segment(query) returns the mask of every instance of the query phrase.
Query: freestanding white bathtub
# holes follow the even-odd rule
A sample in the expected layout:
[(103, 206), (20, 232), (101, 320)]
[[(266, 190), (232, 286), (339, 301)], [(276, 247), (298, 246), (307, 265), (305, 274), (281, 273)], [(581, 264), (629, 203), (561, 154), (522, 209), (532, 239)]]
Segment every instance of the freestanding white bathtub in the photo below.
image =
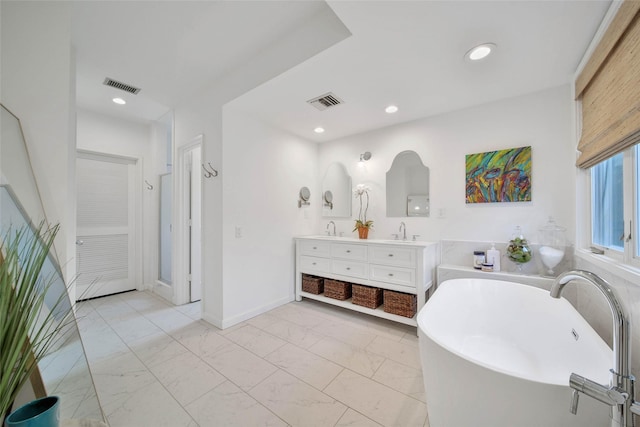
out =
[(602, 384), (609, 384), (609, 370), (613, 365), (612, 351), (565, 298), (555, 299), (542, 289), (510, 282), (480, 279), (455, 279), (443, 282), (420, 312), (417, 318), (421, 358), (431, 427), (605, 427), (610, 425), (610, 407), (584, 395), (580, 396), (577, 415), (572, 415), (569, 410), (572, 394), (569, 384), (570, 373), (574, 372)]

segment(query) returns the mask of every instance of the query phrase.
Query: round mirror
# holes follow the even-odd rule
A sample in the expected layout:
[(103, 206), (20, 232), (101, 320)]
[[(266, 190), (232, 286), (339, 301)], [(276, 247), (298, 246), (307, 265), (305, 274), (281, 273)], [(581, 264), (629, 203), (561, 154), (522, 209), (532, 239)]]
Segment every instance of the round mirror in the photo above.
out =
[(329, 208), (331, 210), (333, 209), (333, 205), (332, 201), (333, 199), (333, 195), (331, 191), (329, 190), (328, 190), (323, 193), (324, 202), (324, 206)]
[(322, 217), (341, 218), (348, 218), (351, 214), (351, 199), (353, 198), (351, 186), (351, 179), (347, 172), (346, 167), (342, 164), (338, 162), (334, 162), (329, 165), (322, 181), (322, 188), (321, 186), (323, 204)]
[(310, 196), (310, 191), (308, 187), (302, 187), (300, 190), (299, 195), (302, 200), (306, 202), (307, 201), (309, 200)]

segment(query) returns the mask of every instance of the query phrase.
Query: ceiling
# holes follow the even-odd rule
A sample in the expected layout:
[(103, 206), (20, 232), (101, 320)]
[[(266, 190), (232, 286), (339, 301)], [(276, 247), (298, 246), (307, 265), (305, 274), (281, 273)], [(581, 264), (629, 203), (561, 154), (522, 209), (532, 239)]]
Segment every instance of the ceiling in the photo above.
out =
[[(265, 1), (79, 1), (74, 4), (72, 36), (77, 58), (77, 97), (78, 107), (135, 120), (153, 120), (239, 67), (268, 47), (280, 41), (328, 7), (352, 35), (231, 102), (232, 106), (272, 125), (312, 141), (323, 142), (407, 121), (533, 92), (571, 82), (575, 71), (609, 6), (611, 1), (521, 1), (397, 1), (292, 1), (285, 2)], [(111, 102), (115, 89), (101, 85), (106, 76), (142, 88), (140, 95), (122, 96), (130, 102), (122, 109)], [(472, 46), (487, 42), (495, 43), (497, 48), (491, 56), (475, 64), (462, 57)], [(334, 92), (345, 103), (319, 112), (305, 101), (328, 92)], [(394, 114), (385, 114), (384, 107), (394, 103), (400, 110)], [(317, 125), (325, 128), (323, 135), (312, 132)]]

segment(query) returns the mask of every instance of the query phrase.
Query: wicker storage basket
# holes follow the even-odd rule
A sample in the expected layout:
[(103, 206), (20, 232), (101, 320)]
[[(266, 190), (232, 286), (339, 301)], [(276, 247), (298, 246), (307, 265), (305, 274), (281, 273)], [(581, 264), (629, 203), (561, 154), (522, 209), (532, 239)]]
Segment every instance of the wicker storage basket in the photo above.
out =
[(302, 291), (314, 294), (319, 294), (323, 293), (324, 289), (324, 278), (310, 275), (306, 274), (302, 274)]
[(339, 300), (346, 300), (352, 297), (352, 287), (351, 283), (330, 279), (325, 279), (324, 284), (324, 296), (327, 297)]
[(410, 318), (414, 317), (416, 313), (417, 303), (416, 295), (384, 290), (384, 303), (383, 307), (384, 311), (390, 313)]
[(382, 289), (372, 287), (353, 284), (352, 287), (352, 303), (358, 305), (374, 309), (381, 305), (383, 302), (383, 294)]

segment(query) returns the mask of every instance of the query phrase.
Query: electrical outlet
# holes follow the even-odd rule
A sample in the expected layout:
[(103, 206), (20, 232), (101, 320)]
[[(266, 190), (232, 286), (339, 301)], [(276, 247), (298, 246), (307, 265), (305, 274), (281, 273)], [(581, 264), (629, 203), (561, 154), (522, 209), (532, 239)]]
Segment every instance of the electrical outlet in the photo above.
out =
[(237, 238), (241, 238), (242, 236), (242, 228), (238, 226), (236, 226), (235, 229), (235, 237)]
[(446, 214), (446, 212), (445, 208), (438, 208), (438, 216), (436, 217), (443, 219), (441, 218), (445, 218)]

